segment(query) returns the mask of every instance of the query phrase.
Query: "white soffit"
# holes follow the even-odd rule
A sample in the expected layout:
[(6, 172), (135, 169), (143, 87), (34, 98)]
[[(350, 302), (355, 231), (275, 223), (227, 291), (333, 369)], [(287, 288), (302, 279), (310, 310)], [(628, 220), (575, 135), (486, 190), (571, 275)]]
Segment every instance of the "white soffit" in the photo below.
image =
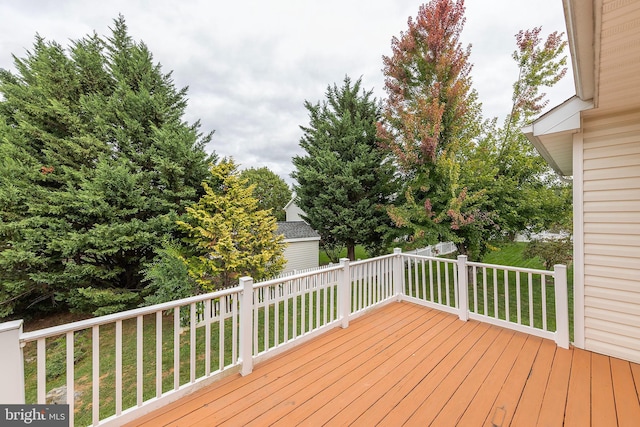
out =
[(580, 131), (581, 125), (581, 112), (593, 108), (593, 103), (574, 96), (537, 119), (529, 126), (521, 130), (542, 156), (556, 172), (564, 176), (572, 176), (573, 134)]

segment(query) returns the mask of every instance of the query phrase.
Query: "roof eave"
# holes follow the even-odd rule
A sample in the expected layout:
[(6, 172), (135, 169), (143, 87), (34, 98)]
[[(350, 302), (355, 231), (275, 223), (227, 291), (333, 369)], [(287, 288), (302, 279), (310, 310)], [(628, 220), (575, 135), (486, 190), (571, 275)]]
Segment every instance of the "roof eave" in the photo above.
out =
[(540, 154), (560, 176), (571, 176), (573, 172), (571, 159), (573, 150), (573, 134), (581, 130), (581, 112), (593, 108), (593, 102), (581, 100), (578, 96), (574, 96), (537, 119), (530, 125), (521, 130)]

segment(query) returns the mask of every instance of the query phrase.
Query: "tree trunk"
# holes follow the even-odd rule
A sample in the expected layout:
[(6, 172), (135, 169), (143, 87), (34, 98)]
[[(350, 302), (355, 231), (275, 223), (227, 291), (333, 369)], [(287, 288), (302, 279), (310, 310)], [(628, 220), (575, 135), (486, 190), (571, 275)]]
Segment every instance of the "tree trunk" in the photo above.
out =
[(355, 245), (353, 244), (347, 244), (347, 257), (348, 257), (350, 261), (355, 261)]

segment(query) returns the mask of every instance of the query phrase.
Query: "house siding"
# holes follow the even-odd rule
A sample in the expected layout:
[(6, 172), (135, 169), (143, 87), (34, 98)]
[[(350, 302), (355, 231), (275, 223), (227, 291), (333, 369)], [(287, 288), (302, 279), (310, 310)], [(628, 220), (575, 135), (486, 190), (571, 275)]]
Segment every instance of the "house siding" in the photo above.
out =
[(292, 271), (318, 267), (319, 263), (319, 238), (318, 240), (304, 241), (297, 241), (289, 242), (285, 249), (284, 254), (287, 263), (282, 273), (287, 273)]
[(296, 205), (298, 204), (292, 203), (291, 202), (285, 207), (286, 217), (286, 221), (291, 222), (300, 221), (304, 221), (302, 217), (305, 214), (303, 210)]
[(584, 273), (584, 341), (586, 349), (640, 363), (640, 108), (604, 114), (585, 114), (583, 121), (583, 156), (582, 181), (583, 185)]

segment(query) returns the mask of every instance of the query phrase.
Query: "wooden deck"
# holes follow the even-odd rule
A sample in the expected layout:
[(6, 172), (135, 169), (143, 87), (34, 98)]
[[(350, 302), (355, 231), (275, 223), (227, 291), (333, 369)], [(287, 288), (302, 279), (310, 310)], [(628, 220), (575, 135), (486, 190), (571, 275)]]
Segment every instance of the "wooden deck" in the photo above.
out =
[(640, 365), (577, 349), (563, 350), (550, 341), (474, 321), (462, 322), (455, 316), (408, 303), (392, 303), (352, 322), (348, 329), (337, 328), (313, 340), (254, 367), (254, 372), (246, 377), (231, 376), (137, 420), (131, 425), (160, 426), (330, 425), (389, 426), (409, 425), (488, 426), (568, 425), (573, 426), (640, 426)]

